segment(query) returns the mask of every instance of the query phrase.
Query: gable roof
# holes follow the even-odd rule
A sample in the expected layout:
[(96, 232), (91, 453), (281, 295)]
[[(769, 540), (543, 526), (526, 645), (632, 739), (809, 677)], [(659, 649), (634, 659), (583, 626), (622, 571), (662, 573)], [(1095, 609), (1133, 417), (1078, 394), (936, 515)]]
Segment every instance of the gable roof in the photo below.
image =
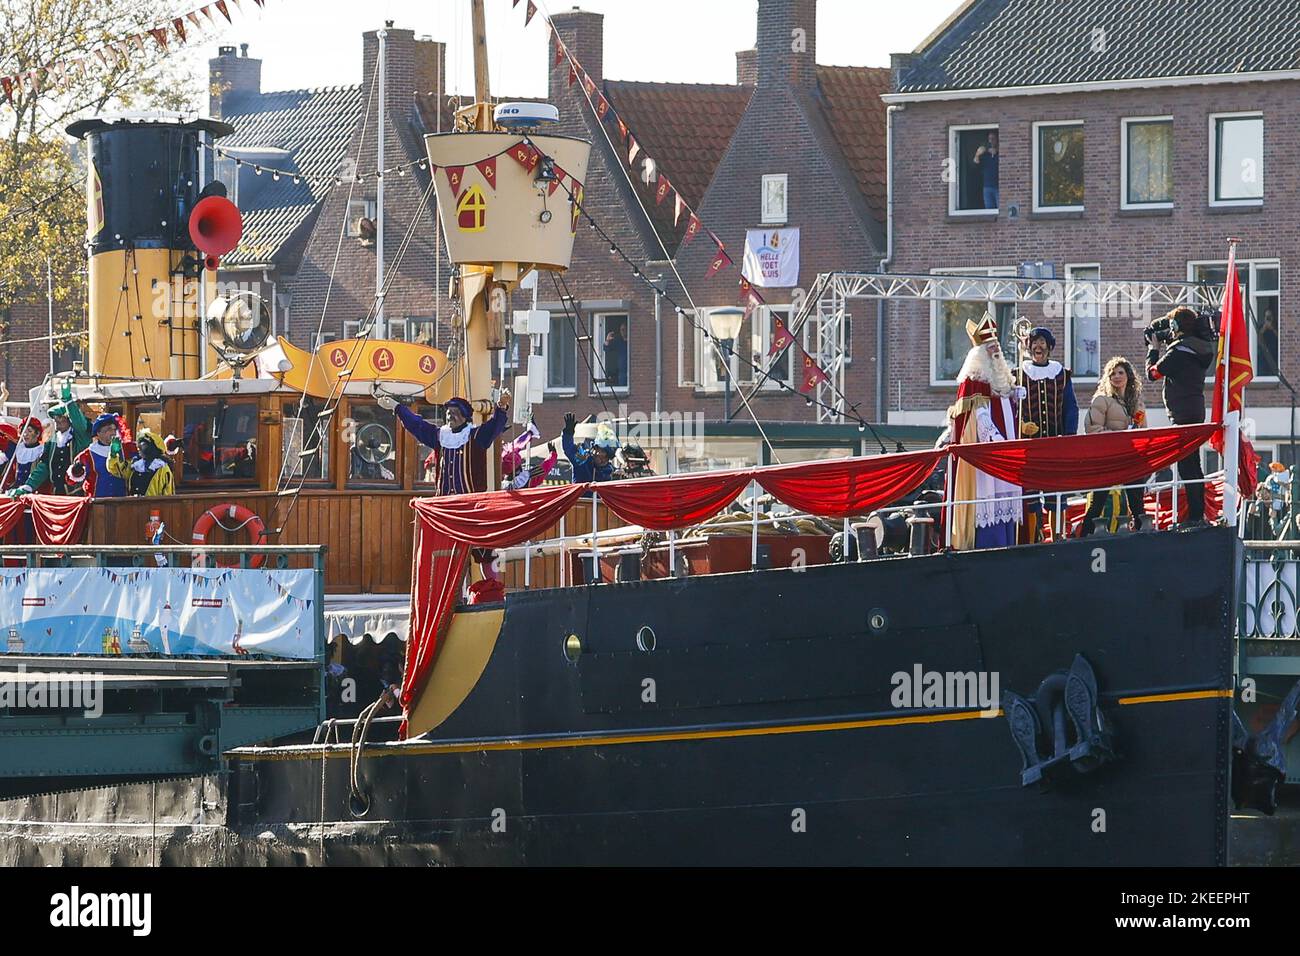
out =
[(1239, 0), (1112, 0), (1045, 4), (1040, 0), (972, 0), (900, 67), (896, 91), (902, 93), (945, 90), (986, 89), (1185, 76), (1210, 76), (1300, 69), (1300, 32), (1295, 29), (1300, 10), (1297, 0), (1276, 0), (1270, 3), (1243, 3)]
[(890, 91), (891, 73), (888, 68), (817, 66), (817, 74), (822, 94), (821, 101), (822, 110), (832, 134), (873, 216), (882, 222), (886, 212), (886, 147), (885, 138), (886, 106), (880, 96)]
[(263, 175), (252, 180), (253, 188), (241, 189), (239, 206), (244, 222), (244, 234), (239, 247), (223, 259), (223, 265), (282, 263), (297, 254), (333, 176), (338, 172), (339, 157), (344, 156), (362, 111), (360, 85), (234, 95), (223, 104), (222, 119), (236, 127), (234, 133), (220, 140), (218, 146), (228, 150), (263, 148), (284, 149), (289, 160), (275, 164), (303, 176), (296, 184), (291, 177)]

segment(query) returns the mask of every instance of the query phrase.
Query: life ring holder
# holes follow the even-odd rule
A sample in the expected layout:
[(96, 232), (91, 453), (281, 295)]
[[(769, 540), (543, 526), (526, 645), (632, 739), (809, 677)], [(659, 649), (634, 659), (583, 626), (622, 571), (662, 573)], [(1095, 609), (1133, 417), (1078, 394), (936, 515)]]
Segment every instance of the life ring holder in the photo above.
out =
[[(192, 542), (196, 544), (206, 544), (208, 536), (214, 528), (219, 528), (226, 533), (233, 534), (246, 529), (252, 544), (260, 544), (265, 537), (265, 522), (254, 512), (242, 505), (231, 503), (223, 503), (207, 510), (197, 520), (192, 532)], [(265, 564), (266, 554), (254, 554), (249, 557), (247, 567), (251, 569), (261, 568)], [(240, 567), (239, 560), (225, 562), (215, 557), (211, 563), (219, 567)], [(223, 519), (234, 522), (234, 526), (228, 526)]]

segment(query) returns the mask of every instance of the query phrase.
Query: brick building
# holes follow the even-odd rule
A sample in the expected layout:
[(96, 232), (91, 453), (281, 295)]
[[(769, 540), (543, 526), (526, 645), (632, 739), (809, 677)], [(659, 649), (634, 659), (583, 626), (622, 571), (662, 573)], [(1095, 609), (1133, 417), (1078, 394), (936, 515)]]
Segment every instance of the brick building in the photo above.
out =
[[(1252, 317), (1256, 378), (1246, 399), (1262, 454), (1286, 457), (1291, 397), (1282, 380), (1300, 380), (1300, 357), (1288, 349), (1284, 330), (1294, 314), (1281, 295), (1300, 257), (1300, 198), (1295, 171), (1300, 160), (1300, 40), (1293, 28), (1300, 7), (1292, 1), (1244, 9), (1225, 0), (1135, 2), (1124, 0), (1054, 6), (1049, 19), (1033, 0), (970, 0), (911, 54), (894, 57), (894, 92), (889, 93), (894, 203), (892, 272), (1016, 275), (1023, 262), (1041, 263), (1058, 279), (1223, 281), (1228, 235), (1242, 239), (1238, 254)], [(1017, 312), (1055, 331), (1058, 357), (1073, 370), (1080, 404), (1090, 400), (1100, 366), (1113, 354), (1140, 361), (1146, 349), (1134, 322), (1151, 318), (1084, 302), (1018, 308), (1006, 302), (897, 302), (889, 306), (888, 422), (938, 424), (953, 396), (955, 374), (968, 345), (961, 326), (990, 307), (1005, 326)], [(992, 132), (999, 138), (997, 208), (985, 208), (982, 169), (972, 160)], [(1152, 424), (1163, 423), (1158, 386), (1146, 386)]]

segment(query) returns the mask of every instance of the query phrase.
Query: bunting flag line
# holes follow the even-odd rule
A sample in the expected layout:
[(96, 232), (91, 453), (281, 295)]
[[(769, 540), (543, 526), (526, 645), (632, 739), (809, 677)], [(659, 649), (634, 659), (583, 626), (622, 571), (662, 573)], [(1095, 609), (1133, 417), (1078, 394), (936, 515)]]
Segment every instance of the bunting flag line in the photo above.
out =
[(549, 183), (547, 194), (549, 198), (559, 188), (563, 181), (569, 174), (562, 169), (558, 164), (554, 164), (555, 178)]
[(800, 349), (803, 372), (800, 388), (800, 392), (805, 395), (818, 385), (830, 382), (826, 373), (822, 370), (805, 350)]
[(568, 78), (568, 86), (571, 87), (577, 79), (577, 75), (575, 67), (571, 64), (569, 69)]
[(444, 169), (449, 185), (453, 192), (453, 196), (458, 198), (463, 184), (463, 166), (449, 166)]
[(559, 39), (557, 33), (556, 38), (556, 45), (555, 61), (554, 65), (558, 66), (563, 62), (565, 54), (565, 47)]
[(663, 201), (672, 189), (671, 184), (666, 175), (660, 174), (658, 178), (655, 194), (656, 205), (661, 205)]
[(767, 354), (769, 358), (774, 357), (794, 343), (794, 337), (786, 327), (783, 321), (779, 318), (773, 317), (773, 332), (772, 341)]
[(478, 169), (483, 178), (493, 190), (495, 190), (496, 174), (496, 157), (494, 156), (475, 163), (475, 168)]
[(540, 154), (534, 147), (522, 141), (510, 149), (510, 154), (527, 172), (532, 172), (540, 160)]
[(717, 251), (710, 264), (705, 274), (705, 279), (710, 278), (717, 274), (723, 269), (731, 265), (732, 261), (730, 257), (727, 253), (724, 246), (717, 238), (711, 234), (712, 237), (717, 244)]
[(609, 110), (610, 104), (604, 95), (600, 94), (598, 99), (596, 111), (598, 118), (604, 121)]
[(537, 8), (532, 0), (528, 0), (526, 11), (525, 26), (529, 24), (537, 12)]
[(634, 162), (636, 156), (640, 150), (640, 146), (635, 137), (630, 134), (628, 140), (629, 144), (628, 162), (630, 166)]

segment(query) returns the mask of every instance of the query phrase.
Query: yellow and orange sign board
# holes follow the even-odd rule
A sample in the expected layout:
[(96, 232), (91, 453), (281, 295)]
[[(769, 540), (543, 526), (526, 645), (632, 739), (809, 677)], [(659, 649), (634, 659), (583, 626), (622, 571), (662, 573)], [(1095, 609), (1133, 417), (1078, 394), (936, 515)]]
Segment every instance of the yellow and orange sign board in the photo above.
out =
[(444, 352), (428, 346), (398, 341), (352, 339), (325, 343), (315, 355), (293, 345), (282, 336), (277, 340), (291, 368), (276, 375), (283, 385), (318, 398), (327, 397), (340, 379), (347, 383), (378, 381), (413, 384), (422, 387), (429, 402), (440, 403), (451, 397), (452, 376), (449, 372), (450, 361)]

